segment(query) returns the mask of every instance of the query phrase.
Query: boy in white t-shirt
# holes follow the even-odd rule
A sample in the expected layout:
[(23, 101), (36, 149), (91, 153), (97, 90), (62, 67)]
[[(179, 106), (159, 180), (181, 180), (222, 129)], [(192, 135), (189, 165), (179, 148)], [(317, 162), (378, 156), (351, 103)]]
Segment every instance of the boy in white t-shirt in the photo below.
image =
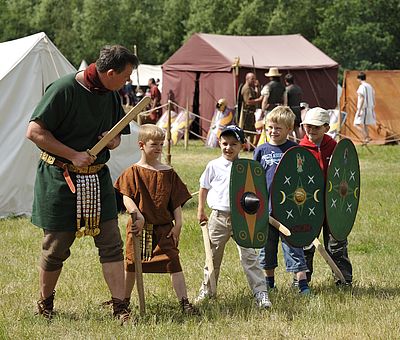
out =
[[(225, 246), (232, 235), (231, 217), (229, 199), (229, 187), (232, 162), (237, 159), (244, 143), (245, 143), (245, 138), (243, 130), (234, 125), (228, 125), (221, 133), (219, 137), (219, 144), (222, 152), (222, 156), (209, 162), (200, 179), (200, 187), (198, 209), (197, 215), (199, 222), (208, 221), (208, 226), (216, 283), (218, 279)], [(257, 251), (254, 249), (237, 246), (241, 263), (249, 284), (254, 296), (256, 304), (261, 308), (268, 308), (272, 305), (268, 297), (267, 288), (263, 273), (259, 265)], [(207, 265), (204, 266), (204, 279), (196, 302), (200, 302), (206, 298), (211, 297), (209, 279), (209, 274)], [(205, 215), (205, 205), (206, 199), (208, 206), (213, 210), (209, 218)]]

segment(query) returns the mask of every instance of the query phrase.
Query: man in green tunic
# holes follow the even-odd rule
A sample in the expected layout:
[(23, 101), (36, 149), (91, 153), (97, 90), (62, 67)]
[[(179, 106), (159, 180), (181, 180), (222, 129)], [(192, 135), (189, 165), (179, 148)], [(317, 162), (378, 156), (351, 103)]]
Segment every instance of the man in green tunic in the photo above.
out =
[[(129, 310), (124, 298), (124, 276), (122, 242), (118, 225), (115, 195), (109, 170), (105, 164), (111, 156), (109, 150), (116, 148), (120, 143), (120, 134), (116, 137), (94, 158), (85, 151), (94, 146), (124, 115), (118, 91), (130, 77), (131, 71), (138, 66), (138, 58), (124, 47), (118, 45), (102, 47), (99, 58), (84, 71), (65, 76), (50, 85), (31, 117), (26, 134), (42, 151), (36, 175), (32, 216), (32, 223), (44, 230), (39, 272), (40, 290), (40, 298), (38, 302), (39, 314), (51, 319), (53, 312), (53, 302), (56, 284), (60, 275), (63, 263), (70, 255), (70, 248), (77, 236), (92, 235), (98, 250), (104, 276), (112, 296), (114, 316), (124, 321), (129, 318)], [(129, 135), (129, 126), (121, 132)]]

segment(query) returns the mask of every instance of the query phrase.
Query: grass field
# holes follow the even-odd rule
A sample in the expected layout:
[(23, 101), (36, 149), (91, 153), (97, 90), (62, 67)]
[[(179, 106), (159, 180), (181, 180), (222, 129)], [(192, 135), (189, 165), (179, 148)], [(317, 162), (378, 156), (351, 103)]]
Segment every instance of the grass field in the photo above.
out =
[[(254, 306), (252, 297), (240, 265), (235, 245), (232, 240), (227, 245), (218, 288), (218, 299), (201, 307), (202, 315), (198, 317), (183, 317), (171, 287), (168, 275), (148, 274), (144, 275), (147, 314), (136, 323), (123, 327), (110, 318), (110, 311), (99, 307), (100, 303), (110, 297), (102, 276), (92, 238), (77, 240), (71, 249), (72, 255), (65, 265), (57, 287), (55, 305), (59, 315), (50, 323), (34, 315), (38, 293), (38, 279), (37, 268), (42, 233), (25, 218), (11, 218), (0, 221), (0, 339), (227, 339), (400, 339), (400, 271), (398, 267), (400, 255), (399, 245), (400, 231), (399, 226), (400, 146), (370, 146), (371, 153), (364, 147), (358, 148), (361, 167), (361, 200), (355, 225), (349, 237), (349, 251), (354, 269), (354, 284), (352, 289), (338, 289), (334, 284), (329, 270), (323, 259), (316, 254), (315, 269), (312, 285), (313, 296), (301, 297), (290, 286), (292, 277), (284, 271), (282, 255), (276, 277), (278, 289), (269, 295), (273, 304), (272, 310), (259, 310)], [(197, 196), (184, 206), (185, 223), (180, 242), (181, 258), (191, 300), (195, 297), (201, 282), (204, 253), (200, 228), (196, 221)], [(180, 146), (172, 148), (172, 164), (192, 192), (198, 191), (198, 179), (207, 162), (219, 155), (219, 151), (207, 149), (197, 142), (191, 142), (188, 152)], [(128, 216), (120, 215), (120, 223), (122, 234)], [(132, 304), (137, 314), (137, 299), (134, 293)], [(250, 153), (244, 153), (241, 157), (251, 157)]]

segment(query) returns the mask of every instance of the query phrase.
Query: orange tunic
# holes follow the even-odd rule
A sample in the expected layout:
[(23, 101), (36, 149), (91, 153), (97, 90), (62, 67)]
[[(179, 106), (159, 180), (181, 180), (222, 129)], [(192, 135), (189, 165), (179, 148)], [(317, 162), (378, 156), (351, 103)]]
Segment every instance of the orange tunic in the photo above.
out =
[[(179, 259), (179, 251), (174, 242), (172, 237), (168, 238), (166, 237), (172, 228), (174, 219), (173, 212), (176, 208), (183, 205), (191, 196), (185, 185), (173, 169), (163, 170), (154, 170), (145, 168), (134, 164), (123, 172), (115, 183), (115, 188), (122, 194), (131, 198), (135, 203), (145, 218), (146, 223), (153, 224), (153, 239), (152, 256), (149, 261), (142, 261), (143, 272), (152, 273), (172, 273), (182, 271)], [(133, 241), (131, 233), (127, 232), (131, 230), (131, 223), (130, 219), (127, 225), (126, 242), (126, 252), (125, 267), (127, 271), (134, 271)]]

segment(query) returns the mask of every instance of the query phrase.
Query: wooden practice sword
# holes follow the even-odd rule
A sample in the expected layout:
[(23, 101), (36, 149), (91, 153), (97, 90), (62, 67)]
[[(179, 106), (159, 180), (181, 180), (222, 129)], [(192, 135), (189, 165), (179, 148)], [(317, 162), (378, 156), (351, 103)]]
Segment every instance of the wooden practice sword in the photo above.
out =
[[(134, 254), (135, 270), (135, 276), (137, 289), (138, 293), (139, 303), (139, 310), (141, 315), (145, 315), (145, 297), (144, 290), (143, 275), (142, 266), (141, 251), (141, 247), (140, 236), (138, 236), (131, 230), (133, 241)], [(137, 218), (136, 212), (131, 213), (132, 227)]]
[(96, 158), (100, 151), (114, 138), (141, 112), (145, 110), (145, 109), (149, 104), (151, 100), (150, 97), (144, 97), (141, 101), (128, 112), (109, 132), (94, 146), (90, 149), (87, 150), (87, 153), (94, 158)]
[(211, 248), (209, 235), (208, 230), (208, 225), (206, 221), (202, 221), (200, 224), (201, 226), (205, 250), (207, 269), (208, 267), (208, 277), (210, 285), (210, 294), (211, 296), (215, 296), (216, 292), (216, 283), (214, 267), (213, 262), (212, 252)]

